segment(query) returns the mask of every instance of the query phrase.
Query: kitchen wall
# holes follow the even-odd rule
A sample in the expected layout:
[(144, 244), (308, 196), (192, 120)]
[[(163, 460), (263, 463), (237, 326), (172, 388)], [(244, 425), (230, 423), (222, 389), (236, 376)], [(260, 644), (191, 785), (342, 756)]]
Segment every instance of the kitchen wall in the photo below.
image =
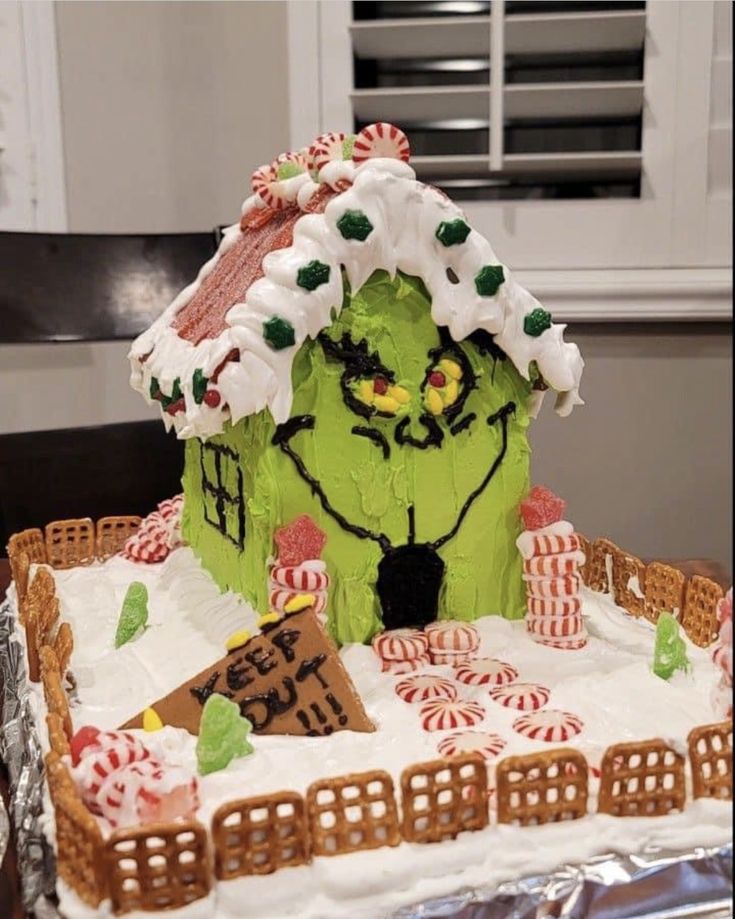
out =
[[(69, 228), (76, 232), (196, 231), (236, 219), (253, 168), (288, 147), (286, 16), (285, 3), (63, 3), (57, 5)], [(732, 353), (729, 327), (718, 324), (644, 325), (585, 324), (570, 328), (568, 337), (578, 342), (587, 362), (582, 394), (588, 403), (566, 420), (555, 417), (550, 399), (532, 430), (534, 481), (550, 485), (569, 499), (569, 515), (588, 536), (607, 535), (623, 547), (647, 557), (710, 557), (730, 566), (732, 547)], [(127, 387), (126, 343), (0, 346), (0, 431), (8, 432), (149, 418), (153, 412)]]

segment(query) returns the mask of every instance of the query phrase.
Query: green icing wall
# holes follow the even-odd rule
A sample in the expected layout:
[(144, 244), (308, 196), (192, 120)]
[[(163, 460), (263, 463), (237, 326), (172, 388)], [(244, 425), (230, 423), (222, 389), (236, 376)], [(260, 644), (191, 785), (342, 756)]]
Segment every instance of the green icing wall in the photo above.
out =
[[(468, 342), (461, 344), (477, 376), (477, 387), (468, 397), (463, 414), (474, 412), (478, 416), (469, 429), (450, 437), (446, 419), (437, 419), (445, 434), (441, 447), (422, 450), (394, 442), (395, 418), (372, 418), (369, 424), (383, 431), (392, 447), (387, 461), (378, 446), (350, 432), (354, 426), (367, 424), (343, 403), (340, 384), (343, 365), (326, 358), (318, 341), (308, 340), (299, 351), (293, 366), (294, 401), (292, 415), (314, 414), (315, 429), (300, 431), (290, 442), (312, 475), (321, 482), (332, 505), (350, 521), (388, 536), (394, 546), (407, 542), (409, 505), (415, 505), (416, 542), (430, 542), (450, 531), (465, 500), (482, 481), (502, 446), (501, 425), (488, 426), (485, 419), (511, 399), (518, 408), (508, 423), (508, 452), (487, 488), (471, 508), (459, 532), (439, 552), (446, 565), (439, 617), (469, 620), (490, 613), (518, 619), (526, 613), (520, 557), (514, 542), (520, 530), (517, 506), (528, 490), (529, 461), (527, 400), (531, 388), (508, 360), (495, 361)], [(275, 428), (268, 410), (240, 422), (206, 444), (224, 446), (238, 454), (247, 510), (244, 552), (205, 521), (205, 511), (216, 520), (216, 500), (202, 490), (202, 460), (210, 478), (216, 473), (214, 452), (194, 438), (186, 445), (184, 535), (221, 587), (240, 591), (261, 612), (268, 612), (267, 560), (273, 551), (273, 530), (307, 512), (328, 535), (324, 556), (331, 579), (328, 610), (330, 631), (341, 642), (369, 640), (381, 625), (374, 586), (380, 546), (347, 533), (323, 510), (307, 484), (297, 475), (292, 460), (270, 442)], [(343, 311), (326, 333), (335, 341), (347, 330), (355, 342), (364, 339), (412, 396), (408, 407), (413, 435), (421, 440), (427, 432), (416, 420), (424, 410), (419, 389), (430, 361), (428, 352), (440, 344), (438, 331), (430, 316), (430, 298), (420, 281), (399, 274), (393, 281), (383, 272), (376, 272), (354, 296), (346, 295)], [(228, 492), (237, 493), (238, 462), (220, 453), (220, 476)], [(238, 522), (236, 507), (226, 505), (227, 531), (237, 540)]]

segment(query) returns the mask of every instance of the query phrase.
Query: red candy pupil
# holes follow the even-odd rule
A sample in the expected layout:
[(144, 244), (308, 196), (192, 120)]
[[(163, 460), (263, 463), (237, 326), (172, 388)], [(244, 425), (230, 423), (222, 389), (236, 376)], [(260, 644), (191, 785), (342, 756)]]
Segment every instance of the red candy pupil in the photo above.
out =
[(431, 386), (437, 388), (441, 388), (445, 386), (446, 382), (446, 378), (444, 374), (440, 371), (434, 371), (431, 372), (428, 379)]
[(378, 395), (382, 395), (386, 393), (388, 389), (388, 381), (383, 377), (376, 377), (374, 381), (373, 386), (374, 393)]

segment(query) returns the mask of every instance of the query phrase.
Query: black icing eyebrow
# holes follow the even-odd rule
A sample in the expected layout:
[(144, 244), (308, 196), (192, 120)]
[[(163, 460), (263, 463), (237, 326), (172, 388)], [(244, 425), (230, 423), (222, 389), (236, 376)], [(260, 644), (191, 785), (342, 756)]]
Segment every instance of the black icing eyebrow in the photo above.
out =
[(340, 386), (344, 402), (350, 410), (367, 419), (374, 416), (393, 417), (388, 413), (381, 412), (356, 397), (349, 384), (358, 379), (365, 378), (383, 377), (390, 383), (395, 382), (395, 372), (389, 369), (382, 361), (377, 351), (369, 351), (367, 342), (364, 338), (355, 343), (350, 332), (344, 332), (338, 342), (331, 338), (322, 331), (317, 337), (327, 359), (337, 360), (344, 368), (340, 381)]

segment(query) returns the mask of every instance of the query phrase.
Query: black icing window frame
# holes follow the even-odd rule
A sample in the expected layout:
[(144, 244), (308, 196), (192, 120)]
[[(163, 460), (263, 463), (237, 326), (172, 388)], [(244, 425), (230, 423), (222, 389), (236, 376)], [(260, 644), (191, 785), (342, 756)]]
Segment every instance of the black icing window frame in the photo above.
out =
[[(204, 502), (204, 520), (242, 552), (245, 542), (246, 520), (242, 470), (240, 466), (238, 453), (229, 447), (220, 444), (204, 442), (200, 446), (201, 483)], [(227, 469), (229, 464), (234, 464), (236, 473), (237, 487), (236, 495), (229, 491), (225, 483), (232, 480), (231, 470)], [(211, 456), (214, 473), (214, 479), (208, 474), (206, 456)], [(227, 510), (234, 507), (237, 511), (233, 521), (233, 515)], [(233, 522), (236, 523), (236, 535), (232, 534)], [(214, 504), (214, 518), (209, 512)]]

